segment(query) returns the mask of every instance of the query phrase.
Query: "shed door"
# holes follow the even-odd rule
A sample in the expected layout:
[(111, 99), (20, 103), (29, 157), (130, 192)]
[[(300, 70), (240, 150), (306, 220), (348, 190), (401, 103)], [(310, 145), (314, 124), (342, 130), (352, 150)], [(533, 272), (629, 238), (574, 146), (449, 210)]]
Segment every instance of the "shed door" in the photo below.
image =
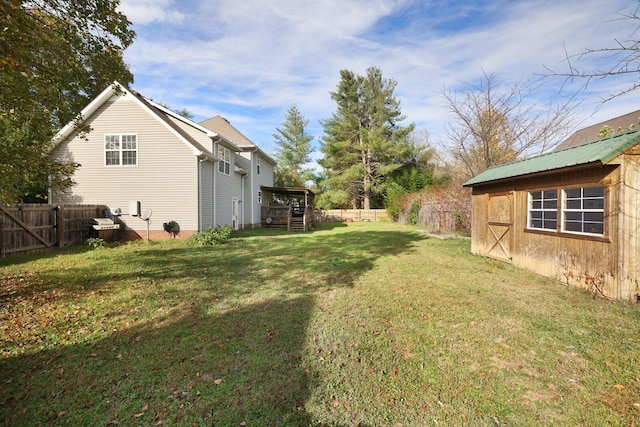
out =
[(488, 205), (487, 238), (487, 254), (492, 257), (506, 259), (512, 259), (511, 253), (513, 237), (513, 233), (512, 229), (513, 225), (513, 192), (507, 193), (489, 195)]

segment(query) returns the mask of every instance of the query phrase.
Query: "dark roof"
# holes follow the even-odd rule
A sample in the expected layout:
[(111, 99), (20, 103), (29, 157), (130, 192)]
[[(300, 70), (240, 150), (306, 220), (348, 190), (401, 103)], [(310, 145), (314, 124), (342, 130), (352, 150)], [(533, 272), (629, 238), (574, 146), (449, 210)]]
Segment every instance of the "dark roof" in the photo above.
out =
[(638, 125), (640, 118), (640, 110), (637, 110), (624, 115), (607, 120), (587, 127), (579, 130), (575, 132), (562, 142), (555, 148), (555, 151), (559, 151), (574, 146), (590, 142), (598, 138), (598, 133), (604, 126), (608, 126), (615, 131), (619, 129), (623, 131), (630, 130), (630, 127)]
[(575, 146), (562, 150), (548, 153), (489, 169), (464, 183), (463, 186), (471, 186), (513, 178), (537, 173), (590, 164), (605, 164), (626, 150), (640, 143), (640, 131), (631, 131), (606, 138)]
[(262, 190), (277, 194), (301, 195), (305, 194), (315, 196), (315, 193), (311, 190), (307, 188), (295, 187), (271, 187), (261, 186)]

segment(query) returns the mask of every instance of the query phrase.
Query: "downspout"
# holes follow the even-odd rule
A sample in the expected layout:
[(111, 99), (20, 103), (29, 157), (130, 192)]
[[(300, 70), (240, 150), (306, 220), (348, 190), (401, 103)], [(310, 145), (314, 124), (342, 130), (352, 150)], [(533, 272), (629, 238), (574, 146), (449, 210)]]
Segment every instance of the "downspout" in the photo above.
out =
[(246, 228), (245, 227), (245, 207), (244, 209), (245, 203), (245, 187), (244, 189), (246, 175), (242, 175), (241, 180), (241, 206), (242, 204), (241, 212), (241, 221), (242, 229)]
[[(214, 162), (213, 179), (213, 226), (216, 227), (217, 225), (217, 200), (216, 202), (217, 194), (217, 186), (218, 164)], [(217, 158), (218, 152), (219, 143), (214, 141), (214, 153)]]
[(206, 161), (206, 158), (202, 157), (199, 157), (198, 166), (198, 208), (199, 212), (198, 217), (198, 232), (202, 231), (203, 217), (203, 205), (202, 182), (202, 163)]

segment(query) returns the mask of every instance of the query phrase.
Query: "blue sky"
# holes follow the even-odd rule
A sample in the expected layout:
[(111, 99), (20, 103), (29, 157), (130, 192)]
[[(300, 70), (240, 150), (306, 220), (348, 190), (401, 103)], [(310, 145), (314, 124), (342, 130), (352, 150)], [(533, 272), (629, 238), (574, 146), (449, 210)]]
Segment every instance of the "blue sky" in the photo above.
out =
[[(287, 109), (294, 103), (309, 122), (308, 130), (318, 141), (323, 132), (319, 121), (329, 118), (337, 107), (328, 94), (338, 86), (340, 69), (347, 69), (363, 75), (369, 66), (381, 67), (384, 76), (397, 81), (396, 95), (407, 118), (405, 123), (414, 122), (418, 130), (428, 130), (430, 143), (436, 147), (444, 139), (443, 126), (451, 118), (444, 107), (441, 91), (461, 89), (470, 83), (478, 83), (483, 73), (495, 73), (507, 83), (547, 73), (545, 66), (561, 72), (566, 71), (565, 54), (578, 54), (589, 48), (612, 47), (616, 40), (633, 39), (637, 22), (621, 18), (621, 14), (634, 12), (639, 3), (632, 0), (423, 0), (121, 0), (121, 9), (132, 22), (138, 37), (125, 53), (125, 59), (134, 75), (133, 88), (147, 97), (176, 109), (187, 108), (198, 122), (219, 113), (268, 153), (274, 153), (273, 132), (283, 123)], [(601, 105), (600, 99), (638, 79), (634, 76), (591, 81), (588, 96), (579, 113), (582, 127), (639, 109), (639, 91)], [(538, 92), (541, 98), (558, 90), (566, 82), (561, 77), (543, 79), (545, 90)], [(606, 67), (606, 58), (592, 56), (574, 64), (585, 70)]]

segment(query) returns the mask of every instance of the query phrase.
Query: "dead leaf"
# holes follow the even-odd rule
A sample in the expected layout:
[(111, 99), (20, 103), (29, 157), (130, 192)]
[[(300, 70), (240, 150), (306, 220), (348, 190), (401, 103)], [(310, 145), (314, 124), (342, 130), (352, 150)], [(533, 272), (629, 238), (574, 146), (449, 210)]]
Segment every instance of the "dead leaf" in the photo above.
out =
[(219, 385), (223, 382), (223, 379), (216, 379), (215, 381), (214, 379), (214, 384)]
[(614, 384), (614, 388), (618, 389), (619, 390), (625, 389), (624, 388), (624, 386), (620, 384), (616, 384), (615, 386)]
[(335, 409), (336, 408), (339, 406), (339, 401), (337, 400), (333, 400), (332, 405)]
[(149, 408), (149, 404), (147, 403), (149, 402), (145, 403), (141, 409), (141, 411), (147, 411)]

